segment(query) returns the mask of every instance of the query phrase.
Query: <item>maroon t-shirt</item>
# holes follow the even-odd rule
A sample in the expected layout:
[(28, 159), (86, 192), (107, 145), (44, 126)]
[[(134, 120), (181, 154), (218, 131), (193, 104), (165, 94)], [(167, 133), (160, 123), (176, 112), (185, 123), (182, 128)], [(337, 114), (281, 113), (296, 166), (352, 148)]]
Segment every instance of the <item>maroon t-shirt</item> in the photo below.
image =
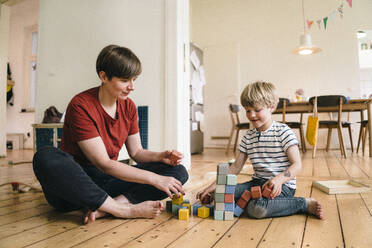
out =
[(124, 100), (118, 99), (117, 102), (116, 119), (112, 118), (102, 107), (98, 99), (99, 86), (85, 91), (77, 95), (72, 99), (67, 108), (65, 118), (61, 143), (61, 149), (66, 152), (72, 155), (77, 162), (81, 164), (85, 164), (90, 163), (76, 142), (100, 136), (106, 148), (107, 153), (112, 160), (117, 160), (119, 152), (128, 136), (139, 132), (137, 110), (133, 101), (128, 98)]

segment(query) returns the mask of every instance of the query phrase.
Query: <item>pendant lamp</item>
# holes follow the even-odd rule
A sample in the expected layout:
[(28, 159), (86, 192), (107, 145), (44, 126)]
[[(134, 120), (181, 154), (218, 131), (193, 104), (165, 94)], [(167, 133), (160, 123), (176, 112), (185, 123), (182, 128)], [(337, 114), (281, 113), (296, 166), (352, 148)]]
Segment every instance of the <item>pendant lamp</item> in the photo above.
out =
[(302, 10), (304, 29), (304, 34), (300, 36), (300, 44), (294, 51), (295, 54), (304, 55), (308, 55), (320, 52), (323, 50), (312, 43), (310, 34), (306, 32), (305, 18), (304, 9), (304, 1), (302, 0)]

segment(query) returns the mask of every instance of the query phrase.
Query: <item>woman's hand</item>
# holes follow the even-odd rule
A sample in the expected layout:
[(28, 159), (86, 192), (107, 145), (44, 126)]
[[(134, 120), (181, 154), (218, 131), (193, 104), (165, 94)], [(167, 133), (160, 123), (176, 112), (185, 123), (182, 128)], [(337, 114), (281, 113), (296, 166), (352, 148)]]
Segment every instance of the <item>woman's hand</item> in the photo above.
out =
[(197, 193), (196, 198), (200, 200), (202, 204), (208, 204), (212, 202), (213, 200), (213, 193), (216, 187), (216, 183), (214, 181), (212, 184), (204, 189)]
[(172, 198), (172, 194), (176, 194), (177, 196), (184, 195), (185, 193), (182, 186), (182, 183), (173, 177), (164, 176), (158, 175), (155, 179), (152, 185), (158, 189), (165, 192), (171, 198)]
[(270, 195), (271, 199), (273, 199), (281, 194), (282, 188), (282, 184), (283, 184), (281, 179), (279, 179), (281, 178), (277, 176), (267, 181), (263, 184), (262, 189), (264, 189), (266, 187), (270, 188), (272, 191)]
[(184, 155), (176, 150), (169, 151), (171, 150), (167, 150), (165, 151), (160, 153), (160, 156), (159, 161), (160, 161), (166, 164), (173, 166), (175, 166), (181, 163), (183, 156)]

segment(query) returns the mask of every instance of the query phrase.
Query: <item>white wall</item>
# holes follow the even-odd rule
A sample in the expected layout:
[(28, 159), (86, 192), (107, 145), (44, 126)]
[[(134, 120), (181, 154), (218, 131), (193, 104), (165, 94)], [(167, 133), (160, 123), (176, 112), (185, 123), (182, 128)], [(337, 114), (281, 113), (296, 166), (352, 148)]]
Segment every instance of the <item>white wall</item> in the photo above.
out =
[[(356, 31), (362, 29), (369, 29), (372, 25), (372, 0), (353, 1), (353, 8), (349, 8), (348, 4), (344, 1), (344, 16), (341, 20), (337, 13), (333, 22), (329, 20), (326, 31), (319, 30), (315, 22), (310, 32), (314, 43), (322, 48), (323, 52), (310, 56), (301, 56), (295, 55), (291, 52), (299, 45), (299, 37), (303, 32), (302, 14), (299, 0), (278, 1), (266, 0), (257, 1), (251, 0), (191, 0), (191, 40), (204, 50), (213, 49), (224, 49), (225, 44), (237, 44), (240, 48), (238, 66), (240, 72), (236, 80), (234, 71), (229, 70), (230, 59), (223, 57), (216, 58), (220, 63), (219, 70), (211, 70), (206, 62), (205, 66), (207, 79), (206, 93), (206, 100), (205, 127), (210, 129), (209, 133), (220, 136), (228, 136), (231, 124), (226, 108), (213, 108), (206, 105), (214, 106), (215, 102), (208, 102), (209, 95), (214, 96), (219, 94), (221, 103), (226, 106), (232, 101), (239, 102), (239, 95), (233, 100), (230, 96), (218, 90), (215, 84), (227, 84), (242, 90), (247, 83), (259, 80), (271, 81), (277, 86), (280, 96), (294, 98), (295, 89), (303, 88), (307, 97), (319, 94), (343, 94), (355, 98), (360, 97), (358, 50)], [(333, 0), (329, 1), (314, 0), (305, 2), (305, 19), (317, 19), (327, 16), (340, 5), (340, 1)], [(224, 146), (228, 141), (218, 142), (205, 137), (205, 146)], [(223, 115), (221, 122), (217, 123), (207, 117), (218, 114)], [(325, 131), (321, 138), (320, 147), (324, 146), (325, 138)], [(360, 127), (355, 124), (354, 135), (358, 133)], [(217, 131), (220, 125), (226, 127), (224, 131)], [(348, 146), (349, 142), (345, 132), (345, 139)], [(229, 76), (234, 80), (226, 80)], [(333, 135), (335, 143), (337, 136)], [(290, 118), (299, 118), (295, 116)]]
[(29, 132), (31, 136), (26, 141), (24, 145), (25, 148), (33, 148), (33, 134), (31, 125), (35, 122), (34, 112), (27, 112), (21, 113), (21, 109), (26, 107), (24, 102), (26, 89), (28, 89), (25, 84), (26, 79), (24, 75), (26, 70), (24, 62), (25, 50), (24, 51), (26, 35), (25, 34), (25, 29), (37, 25), (39, 14), (39, 0), (27, 0), (10, 7), (10, 23), (8, 57), (12, 74), (12, 80), (15, 81), (15, 85), (13, 89), (14, 97), (14, 106), (7, 105), (7, 133), (24, 133), (26, 138), (26, 133)]
[[(8, 42), (9, 32), (9, 21), (10, 11), (8, 7), (0, 3), (0, 103), (6, 103), (6, 93), (7, 71)], [(0, 157), (5, 156), (6, 154), (6, 108), (4, 104), (0, 104)]]
[(61, 111), (65, 111), (68, 103), (74, 95), (88, 88), (98, 86), (100, 83), (95, 71), (95, 63), (98, 54), (103, 47), (110, 44), (116, 44), (130, 48), (141, 59), (143, 66), (143, 72), (136, 82), (136, 89), (130, 96), (137, 105), (149, 105), (149, 149), (159, 150), (164, 147), (164, 81), (165, 62), (164, 57), (164, 0), (141, 0), (137, 1), (125, 0), (111, 0), (110, 2), (99, 0), (82, 0), (78, 1), (70, 0), (63, 1), (55, 0), (40, 0), (40, 7), (38, 66), (36, 99), (36, 121), (41, 122), (44, 109), (53, 104)]

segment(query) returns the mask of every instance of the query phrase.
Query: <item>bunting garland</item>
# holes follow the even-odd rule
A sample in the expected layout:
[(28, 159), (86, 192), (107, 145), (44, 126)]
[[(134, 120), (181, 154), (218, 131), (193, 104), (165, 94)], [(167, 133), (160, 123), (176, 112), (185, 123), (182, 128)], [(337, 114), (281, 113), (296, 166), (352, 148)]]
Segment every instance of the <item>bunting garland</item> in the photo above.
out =
[[(318, 27), (321, 31), (322, 22), (323, 24), (324, 30), (326, 30), (327, 26), (328, 19), (333, 22), (334, 22), (334, 17), (337, 12), (342, 20), (343, 19), (344, 9), (344, 4), (342, 1), (341, 3), (337, 8), (337, 9), (332, 11), (329, 15), (329, 17), (327, 16), (321, 19), (316, 20)], [(307, 26), (309, 31), (311, 29), (312, 25), (314, 22), (314, 20), (306, 20)], [(351, 9), (352, 7), (352, 0), (345, 0), (348, 4)]]

